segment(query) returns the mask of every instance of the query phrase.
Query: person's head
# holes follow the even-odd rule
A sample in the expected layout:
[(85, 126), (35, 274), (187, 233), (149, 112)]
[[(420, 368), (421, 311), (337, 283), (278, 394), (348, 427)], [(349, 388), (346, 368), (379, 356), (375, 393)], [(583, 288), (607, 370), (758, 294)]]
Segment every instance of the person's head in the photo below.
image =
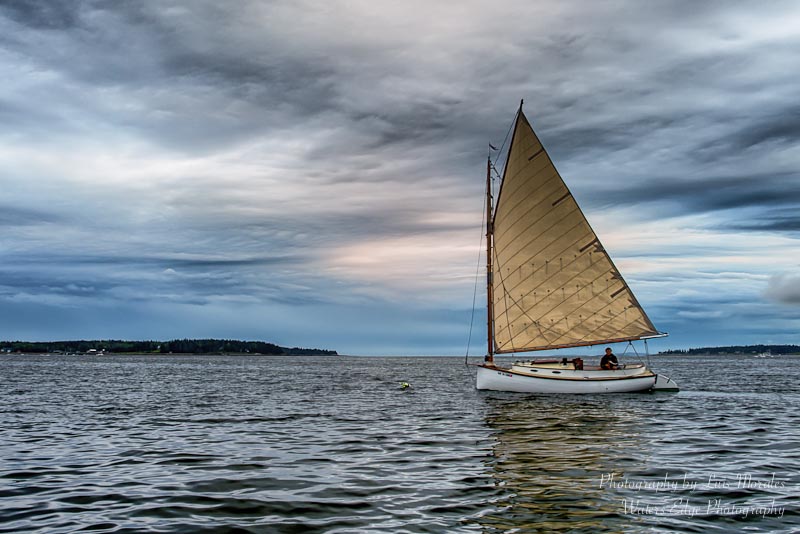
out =
[(606, 348), (605, 351), (606, 354), (612, 354), (612, 349), (610, 348)]

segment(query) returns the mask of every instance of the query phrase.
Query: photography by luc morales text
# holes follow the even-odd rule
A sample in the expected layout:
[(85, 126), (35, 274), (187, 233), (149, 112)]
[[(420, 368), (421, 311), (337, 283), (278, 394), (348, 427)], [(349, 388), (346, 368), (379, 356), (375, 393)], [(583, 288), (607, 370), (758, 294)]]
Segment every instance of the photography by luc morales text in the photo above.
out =
[[(744, 518), (755, 515), (762, 516), (769, 515), (783, 517), (785, 510), (785, 505), (776, 504), (776, 500), (756, 499), (740, 502), (726, 501), (719, 497), (705, 498), (690, 495), (696, 492), (733, 491), (767, 491), (788, 486), (786, 482), (773, 473), (769, 476), (759, 477), (744, 473), (731, 477), (724, 477), (717, 474), (694, 475), (687, 473), (673, 477), (668, 473), (658, 479), (632, 479), (612, 473), (600, 475), (599, 488), (639, 493), (635, 498), (624, 497), (621, 502), (624, 515), (681, 516), (736, 516)], [(664, 498), (662, 494), (677, 494), (675, 498)], [(652, 493), (660, 494), (654, 498)]]

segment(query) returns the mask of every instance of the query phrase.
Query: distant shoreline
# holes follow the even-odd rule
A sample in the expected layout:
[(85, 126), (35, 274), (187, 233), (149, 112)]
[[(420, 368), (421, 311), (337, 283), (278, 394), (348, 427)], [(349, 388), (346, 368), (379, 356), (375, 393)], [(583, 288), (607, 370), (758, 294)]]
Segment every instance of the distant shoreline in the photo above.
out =
[(233, 355), (290, 356), (303, 355), (326, 356), (338, 356), (337, 351), (313, 348), (285, 347), (262, 341), (246, 341), (222, 339), (176, 339), (168, 341), (92, 340), (53, 341), (43, 342), (13, 341), (0, 341), (0, 354), (53, 354), (76, 355), (111, 355), (115, 354), (140, 355)]
[(766, 354), (773, 355), (800, 355), (800, 345), (750, 345), (746, 346), (729, 346), (707, 347), (684, 349), (673, 349), (659, 352), (658, 354), (665, 355), (687, 354), (688, 355), (704, 355), (708, 354), (721, 355), (762, 355)]
[(5, 356), (24, 356), (28, 355), (35, 356), (98, 356), (106, 357), (127, 356), (156, 356), (160, 357), (165, 356), (216, 356), (251, 357), (249, 356), (261, 357), (300, 356), (300, 357), (311, 356), (342, 356), (338, 354), (307, 353), (287, 354), (274, 354), (227, 352), (189, 353), (171, 353), (149, 352), (99, 352), (93, 353), (71, 352), (0, 352), (0, 357)]

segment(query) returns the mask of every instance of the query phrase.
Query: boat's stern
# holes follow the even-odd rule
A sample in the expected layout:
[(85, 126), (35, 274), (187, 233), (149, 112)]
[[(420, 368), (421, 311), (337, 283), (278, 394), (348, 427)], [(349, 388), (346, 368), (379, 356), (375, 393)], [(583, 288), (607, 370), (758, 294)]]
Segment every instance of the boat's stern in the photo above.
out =
[(655, 382), (651, 389), (653, 391), (676, 392), (680, 390), (680, 389), (676, 382), (670, 378), (666, 376), (661, 374), (657, 374)]

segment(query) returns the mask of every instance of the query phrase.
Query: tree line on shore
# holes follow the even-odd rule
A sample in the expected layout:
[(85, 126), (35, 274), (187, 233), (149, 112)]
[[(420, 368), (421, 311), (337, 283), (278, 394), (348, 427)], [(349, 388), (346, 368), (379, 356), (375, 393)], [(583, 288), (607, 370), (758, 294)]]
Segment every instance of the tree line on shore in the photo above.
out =
[(660, 354), (688, 354), (692, 355), (703, 354), (757, 354), (769, 352), (774, 355), (795, 354), (800, 354), (800, 345), (762, 345), (732, 346), (708, 347), (699, 348), (681, 349), (668, 350), (660, 352)]
[(269, 355), (338, 355), (334, 350), (313, 349), (294, 347), (290, 348), (259, 341), (246, 341), (219, 339), (178, 339), (169, 341), (88, 340), (38, 342), (16, 341), (0, 341), (0, 350), (4, 352), (27, 353), (78, 353), (103, 352), (107, 353), (204, 354), (247, 353)]

